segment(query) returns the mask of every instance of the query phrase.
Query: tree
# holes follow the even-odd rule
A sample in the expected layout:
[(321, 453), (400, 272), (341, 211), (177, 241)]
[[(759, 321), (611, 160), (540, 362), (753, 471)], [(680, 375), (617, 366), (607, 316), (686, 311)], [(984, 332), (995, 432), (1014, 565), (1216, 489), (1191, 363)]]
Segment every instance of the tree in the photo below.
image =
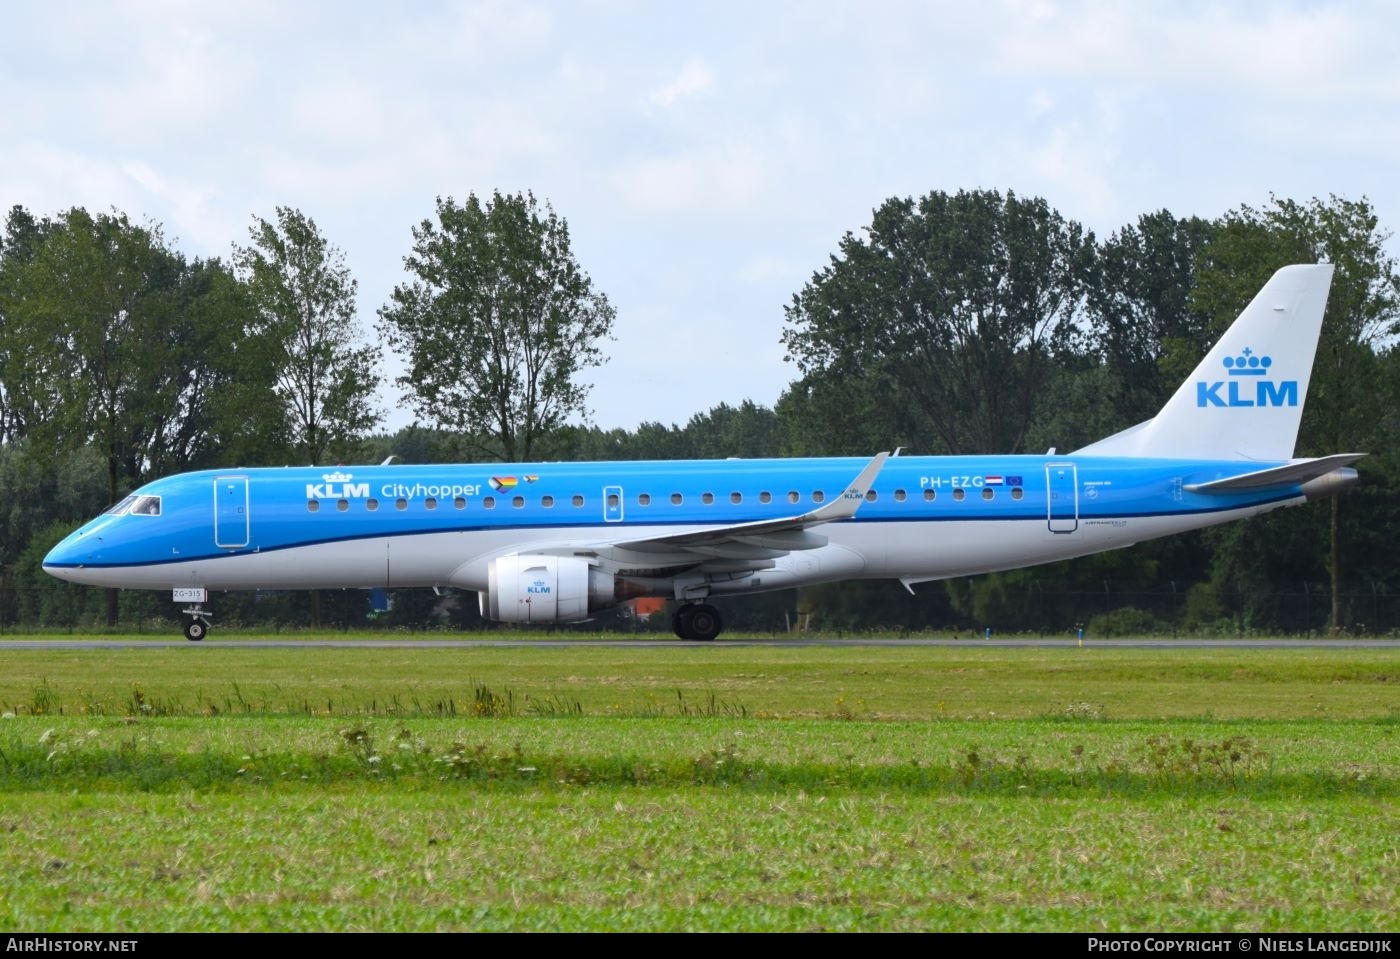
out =
[[(98, 450), (89, 446), (36, 455), (30, 450), (30, 440), (23, 439), (0, 445), (0, 587), (13, 583), (17, 566), (33, 540), (49, 527), (57, 523), (69, 531), (91, 516), (106, 494), (106, 466)], [(0, 588), (0, 623), (10, 623), (16, 620), (16, 603), (4, 588)], [(57, 585), (51, 577), (38, 576), (36, 586)], [(76, 587), (77, 592), (86, 595), (94, 591)], [(71, 589), (62, 595), (77, 595)]]
[(863, 239), (847, 232), (830, 264), (816, 274), (785, 310), (788, 326), (783, 335), (789, 358), (809, 380), (815, 373), (837, 381), (887, 381), (893, 391), (884, 394), (923, 436), (935, 439), (944, 451), (961, 453), (1020, 452), (1056, 354), (1069, 348), (1092, 254), (1092, 236), (1036, 198), (1025, 199), (991, 190), (951, 194), (933, 192), (918, 200), (893, 198), (877, 209)]
[(1086, 307), (1095, 351), (1112, 378), (1111, 405), (1120, 419), (1119, 430), (1153, 417), (1210, 347), (1209, 318), (1192, 304), (1198, 254), (1216, 233), (1214, 224), (1196, 217), (1178, 219), (1165, 209), (1143, 216), (1111, 235), (1099, 248), (1094, 276), (1088, 290)]
[(21, 292), (21, 276), (36, 257), (44, 239), (54, 226), (49, 220), (38, 221), (24, 208), (17, 205), (9, 211), (0, 240), (0, 444), (19, 441), (27, 434), (30, 424), (38, 421), (45, 406), (37, 401), (38, 384), (27, 381), (31, 372), (29, 351), (31, 344), (26, 341), (17, 311), (22, 305), (17, 302)]
[(339, 250), (329, 244), (312, 219), (295, 209), (278, 206), (275, 224), (257, 217), (250, 229), (253, 245), (235, 248), (235, 263), (249, 285), (257, 313), (251, 333), (252, 342), (265, 352), (265, 359), (276, 372), (276, 393), (286, 417), (288, 443), (295, 458), (311, 464), (323, 462), (332, 451), (359, 440), (380, 419), (372, 399), (378, 384), (376, 347), (356, 344), (361, 338), (355, 319), (357, 286)]
[(28, 430), (43, 450), (71, 449), (93, 441), (103, 453), (107, 468), (109, 496), (114, 500), (124, 484), (145, 475), (153, 454), (144, 424), (154, 410), (168, 410), (178, 405), (176, 380), (182, 357), (175, 356), (175, 304), (183, 260), (166, 249), (157, 226), (134, 226), (121, 213), (92, 215), (76, 208), (62, 215), (51, 227), (32, 257), (14, 271), (7, 308), (8, 331), (19, 373), (12, 382), (15, 389), (29, 391), (23, 406), (46, 411)]
[(503, 195), (497, 192), (484, 204), (472, 193), (461, 206), (450, 197), (436, 200), (437, 223), (427, 219), (413, 229), (414, 247), (404, 264), (416, 280), (395, 287), (389, 304), (379, 310), (384, 337), (406, 357), (408, 372), (397, 381), (411, 392), (415, 410), (429, 421), (468, 434), (477, 452), (508, 461), (531, 458), (542, 441), (574, 415), (586, 419), (588, 386), (578, 381), (578, 373), (606, 361), (598, 342), (609, 338), (616, 312), (573, 258), (567, 224), (546, 202), (542, 212), (532, 194)]
[[(6, 263), (5, 301), (7, 372), (11, 409), (44, 412), (26, 425), (37, 452), (68, 450), (95, 442), (106, 463), (108, 501), (115, 501), (124, 485), (140, 475), (151, 459), (152, 449), (133, 439), (134, 427), (154, 409), (175, 404), (169, 388), (178, 377), (178, 361), (171, 354), (174, 292), (183, 263), (165, 248), (158, 227), (133, 226), (122, 213), (91, 215), (77, 207), (42, 228), (25, 230), (32, 244), (27, 255)], [(108, 624), (116, 623), (116, 592), (108, 591)]]
[(684, 431), (690, 450), (687, 455), (696, 458), (721, 459), (735, 457), (750, 459), (780, 456), (785, 445), (781, 422), (775, 412), (746, 399), (736, 408), (722, 402), (707, 412), (694, 414), (687, 424)]
[(903, 395), (884, 370), (872, 370), (862, 374), (846, 374), (827, 369), (814, 371), (789, 384), (774, 406), (785, 438), (784, 454), (796, 456), (871, 455), (873, 451), (901, 446), (921, 452), (933, 452), (942, 448), (929, 443), (927, 432), (914, 423), (906, 403), (891, 403), (891, 397)]

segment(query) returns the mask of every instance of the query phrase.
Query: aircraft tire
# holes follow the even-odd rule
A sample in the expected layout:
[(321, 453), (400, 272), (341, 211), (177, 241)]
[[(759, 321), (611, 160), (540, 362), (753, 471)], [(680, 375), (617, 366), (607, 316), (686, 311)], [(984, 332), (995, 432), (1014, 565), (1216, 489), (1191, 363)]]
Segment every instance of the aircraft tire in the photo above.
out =
[(186, 623), (184, 629), (184, 634), (187, 639), (192, 642), (199, 642), (203, 640), (207, 634), (208, 629), (208, 625), (205, 621), (198, 618), (191, 617)]
[(712, 641), (721, 633), (723, 626), (722, 617), (717, 609), (707, 604), (699, 604), (685, 608), (683, 612), (688, 614), (685, 618), (687, 636), (683, 637), (695, 641)]

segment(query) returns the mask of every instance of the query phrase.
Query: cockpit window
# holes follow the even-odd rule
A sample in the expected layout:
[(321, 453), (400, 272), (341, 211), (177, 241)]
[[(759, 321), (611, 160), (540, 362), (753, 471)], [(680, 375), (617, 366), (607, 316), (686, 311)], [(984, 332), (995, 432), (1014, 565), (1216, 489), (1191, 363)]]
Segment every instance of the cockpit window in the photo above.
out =
[(108, 515), (121, 515), (125, 514), (138, 497), (131, 494), (112, 506), (106, 511)]
[(134, 497), (135, 501), (130, 508), (131, 515), (157, 516), (161, 515), (161, 497), (153, 495), (143, 495)]

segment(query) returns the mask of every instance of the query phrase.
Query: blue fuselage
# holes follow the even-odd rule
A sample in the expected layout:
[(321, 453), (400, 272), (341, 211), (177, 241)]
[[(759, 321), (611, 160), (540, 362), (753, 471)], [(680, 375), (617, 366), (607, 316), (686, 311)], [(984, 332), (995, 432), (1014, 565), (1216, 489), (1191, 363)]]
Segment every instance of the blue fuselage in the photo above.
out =
[[(195, 472), (154, 481), (137, 491), (136, 497), (158, 498), (158, 512), (125, 510), (93, 519), (58, 545), (44, 561), (49, 572), (76, 581), (154, 588), (195, 584), (215, 589), (294, 586), (475, 586), (467, 561), (511, 545), (602, 546), (668, 532), (780, 519), (815, 509), (841, 494), (864, 461), (851, 458), (675, 461), (255, 469)], [(1303, 499), (1299, 486), (1227, 493), (1192, 493), (1187, 487), (1278, 464), (1041, 456), (905, 457), (888, 459), (856, 516), (822, 529), (832, 542), (860, 552), (864, 561), (856, 575), (922, 579), (961, 574), (968, 566), (955, 558), (959, 549), (978, 554), (978, 568), (1006, 568), (1104, 549)], [(296, 555), (311, 564), (301, 568), (287, 562)]]

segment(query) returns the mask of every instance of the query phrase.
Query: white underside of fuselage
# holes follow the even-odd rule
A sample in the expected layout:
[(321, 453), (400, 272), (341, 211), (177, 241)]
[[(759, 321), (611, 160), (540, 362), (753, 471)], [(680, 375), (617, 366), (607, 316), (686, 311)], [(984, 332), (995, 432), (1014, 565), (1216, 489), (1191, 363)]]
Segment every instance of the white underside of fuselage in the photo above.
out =
[[(1235, 520), (1305, 500), (1299, 499), (1227, 511), (1178, 515), (1080, 519), (1071, 531), (1052, 532), (1046, 520), (842, 522), (822, 527), (828, 546), (793, 552), (775, 559), (773, 568), (741, 576), (713, 579), (706, 591), (713, 595), (759, 592), (848, 579), (902, 579), (909, 582), (935, 580), (1046, 563), (1123, 547), (1140, 541)], [(98, 586), (147, 589), (202, 587), (210, 590), (453, 587), (481, 591), (487, 588), (487, 570), (492, 558), (513, 553), (604, 551), (620, 532), (616, 526), (564, 530), (553, 528), (434, 533), (343, 541), (269, 550), (240, 550), (196, 560), (123, 567), (67, 567), (51, 571), (66, 580)], [(692, 526), (648, 527), (648, 535), (658, 537), (698, 529)], [(668, 588), (653, 591), (669, 596)]]

